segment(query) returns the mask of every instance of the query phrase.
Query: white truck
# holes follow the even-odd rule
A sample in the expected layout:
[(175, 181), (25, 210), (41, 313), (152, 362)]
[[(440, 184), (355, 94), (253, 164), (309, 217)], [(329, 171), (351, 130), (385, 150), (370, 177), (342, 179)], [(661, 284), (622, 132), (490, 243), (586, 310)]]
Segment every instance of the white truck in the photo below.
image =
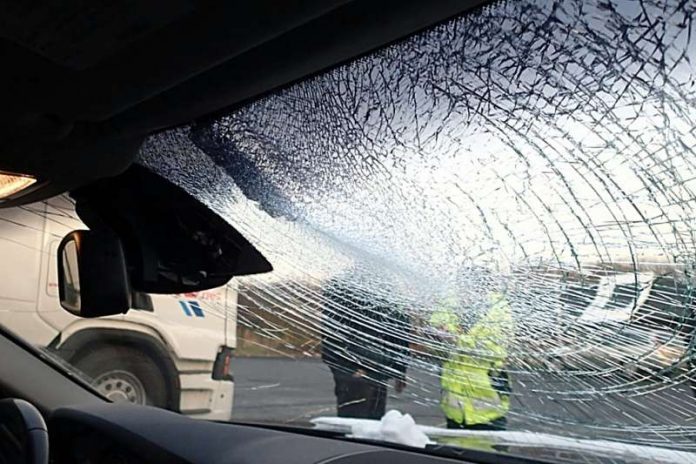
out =
[(227, 420), (231, 417), (234, 385), (231, 370), (231, 356), (236, 343), (236, 315), (237, 293), (233, 285), (195, 294), (177, 295), (156, 295), (134, 294), (134, 308), (123, 315), (94, 319), (84, 319), (72, 315), (59, 306), (56, 250), (63, 236), (72, 230), (86, 228), (75, 214), (72, 201), (64, 196), (22, 207), (0, 210), (0, 324), (28, 341), (57, 355), (85, 374), (98, 391), (114, 401), (126, 401), (163, 407), (197, 418)]

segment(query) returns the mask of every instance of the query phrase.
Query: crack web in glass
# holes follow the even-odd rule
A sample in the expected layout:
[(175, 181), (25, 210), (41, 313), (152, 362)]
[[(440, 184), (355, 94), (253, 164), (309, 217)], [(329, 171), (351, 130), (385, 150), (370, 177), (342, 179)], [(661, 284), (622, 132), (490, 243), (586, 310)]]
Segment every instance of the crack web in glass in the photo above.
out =
[[(364, 367), (368, 375), (385, 384), (408, 364), (406, 391), (389, 397), (420, 422), (443, 425), (439, 380), (442, 364), (464, 348), (453, 338), (433, 336), (433, 314), (450, 300), (461, 333), (485, 319), (492, 289), (505, 291), (515, 329), (498, 342), (506, 347), (505, 367), (511, 380), (508, 428), (694, 450), (696, 404), (693, 396), (694, 278), (695, 159), (694, 3), (670, 1), (567, 1), (510, 1), (483, 8), (353, 62), (270, 95), (211, 122), (173, 130), (151, 137), (143, 148), (140, 161), (173, 180), (217, 210), (265, 253), (276, 269), (271, 274), (240, 278), (239, 325), (250, 337), (245, 347), (250, 353), (300, 359), (320, 357), (322, 342), (340, 359), (338, 366)], [(305, 422), (312, 416), (334, 414), (336, 405), (310, 403), (288, 415), (279, 406), (271, 422)], [(281, 379), (268, 387), (269, 398), (284, 385)]]

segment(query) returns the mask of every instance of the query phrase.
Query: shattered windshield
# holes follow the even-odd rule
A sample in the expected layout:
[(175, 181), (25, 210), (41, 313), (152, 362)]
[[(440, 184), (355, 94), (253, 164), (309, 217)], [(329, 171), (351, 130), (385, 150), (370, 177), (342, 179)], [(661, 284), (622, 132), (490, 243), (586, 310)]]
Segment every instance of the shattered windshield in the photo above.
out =
[(681, 1), (525, 0), (492, 3), (352, 62), (269, 95), (220, 117), (152, 136), (143, 147), (139, 161), (187, 189), (238, 228), (275, 266), (270, 274), (239, 278), (233, 419), (323, 427), (386, 440), (388, 425), (409, 415), (427, 437), (415, 446), (458, 446), (578, 462), (687, 462), (695, 458), (696, 410), (693, 357), (696, 178), (694, 3)]

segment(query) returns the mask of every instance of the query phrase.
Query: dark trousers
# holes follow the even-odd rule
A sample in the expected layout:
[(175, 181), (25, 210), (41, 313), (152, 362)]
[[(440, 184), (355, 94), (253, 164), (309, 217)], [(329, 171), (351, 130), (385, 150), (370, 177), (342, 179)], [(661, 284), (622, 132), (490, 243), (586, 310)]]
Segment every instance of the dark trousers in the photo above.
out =
[(335, 392), (337, 403), (337, 415), (340, 417), (345, 417), (369, 419), (380, 419), (384, 415), (386, 410), (387, 388), (384, 383), (362, 377), (354, 377), (348, 373), (336, 371), (333, 373), (335, 385)]
[(473, 424), (471, 425), (463, 424), (447, 419), (447, 428), (450, 429), (482, 430), (505, 430), (507, 425), (507, 418), (504, 416), (486, 424)]

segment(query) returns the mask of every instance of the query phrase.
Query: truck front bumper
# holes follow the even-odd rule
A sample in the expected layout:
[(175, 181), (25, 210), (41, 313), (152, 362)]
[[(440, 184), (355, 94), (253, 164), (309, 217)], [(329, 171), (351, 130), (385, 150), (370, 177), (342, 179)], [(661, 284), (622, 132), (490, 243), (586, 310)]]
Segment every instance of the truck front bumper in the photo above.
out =
[(193, 374), (181, 373), (180, 378), (181, 385), (180, 398), (180, 412), (193, 418), (227, 421), (231, 419), (232, 414), (234, 387), (234, 382), (225, 380), (212, 380), (210, 373), (197, 373)]

